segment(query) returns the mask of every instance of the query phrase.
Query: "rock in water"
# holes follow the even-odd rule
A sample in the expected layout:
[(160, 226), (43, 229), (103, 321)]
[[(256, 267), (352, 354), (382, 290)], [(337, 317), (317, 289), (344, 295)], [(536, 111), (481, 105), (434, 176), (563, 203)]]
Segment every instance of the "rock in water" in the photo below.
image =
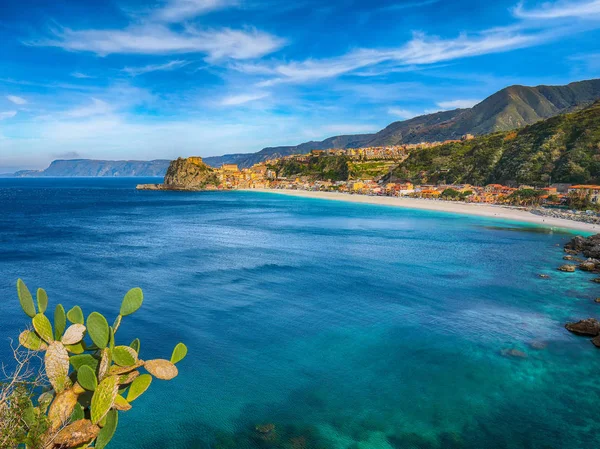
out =
[(180, 158), (171, 162), (168, 169), (163, 184), (153, 185), (137, 185), (138, 190), (187, 190), (191, 191), (212, 190), (216, 189), (219, 181), (216, 171), (204, 163), (201, 157), (191, 157), (187, 158)]
[(560, 271), (567, 272), (575, 272), (576, 268), (576, 266), (574, 265), (566, 264), (561, 266), (557, 269)]
[(589, 258), (600, 259), (600, 234), (597, 234), (586, 238), (579, 236), (574, 237), (571, 241), (566, 244), (564, 248), (565, 252), (571, 254), (575, 254), (582, 253)]
[(593, 318), (589, 318), (573, 323), (567, 323), (565, 326), (566, 329), (575, 334), (583, 336), (591, 336), (595, 337), (600, 335), (600, 322)]
[(600, 348), (600, 336), (598, 336), (596, 337), (591, 340), (594, 345), (599, 348)]

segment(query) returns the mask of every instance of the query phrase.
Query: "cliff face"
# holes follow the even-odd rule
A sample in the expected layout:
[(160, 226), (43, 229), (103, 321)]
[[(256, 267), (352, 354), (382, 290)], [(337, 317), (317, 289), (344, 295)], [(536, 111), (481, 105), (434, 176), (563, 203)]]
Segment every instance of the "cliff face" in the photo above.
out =
[(189, 158), (180, 158), (171, 162), (168, 168), (163, 184), (150, 184), (138, 185), (138, 190), (190, 190), (194, 191), (215, 189), (219, 181), (214, 169), (205, 164), (200, 157), (191, 157)]
[(49, 167), (44, 170), (29, 170), (19, 171), (13, 175), (17, 177), (71, 177), (147, 177), (164, 176), (169, 162), (168, 160), (139, 161), (113, 161), (81, 159), (75, 159), (71, 160), (54, 160)]

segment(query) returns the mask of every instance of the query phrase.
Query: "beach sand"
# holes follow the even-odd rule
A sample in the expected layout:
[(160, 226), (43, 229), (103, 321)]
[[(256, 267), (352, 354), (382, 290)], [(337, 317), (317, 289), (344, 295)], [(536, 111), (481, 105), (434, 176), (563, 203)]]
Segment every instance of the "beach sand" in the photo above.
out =
[(355, 195), (332, 192), (319, 192), (298, 190), (254, 189), (253, 191), (310, 198), (342, 201), (418, 209), (479, 216), (530, 223), (549, 228), (560, 228), (593, 233), (600, 233), (600, 225), (544, 216), (539, 216), (525, 210), (496, 205), (454, 202), (401, 197)]

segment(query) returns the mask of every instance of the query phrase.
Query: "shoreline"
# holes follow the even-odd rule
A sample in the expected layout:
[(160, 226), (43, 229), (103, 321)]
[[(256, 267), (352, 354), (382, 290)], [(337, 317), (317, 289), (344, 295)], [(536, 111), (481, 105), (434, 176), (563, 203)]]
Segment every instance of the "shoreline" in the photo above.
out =
[(437, 200), (429, 200), (414, 198), (381, 196), (353, 195), (345, 193), (274, 189), (253, 189), (248, 191), (268, 193), (309, 198), (388, 206), (399, 207), (409, 209), (427, 210), (441, 212), (468, 215), (530, 223), (545, 227), (566, 229), (594, 233), (600, 233), (600, 225), (552, 217), (536, 215), (528, 211), (504, 206), (486, 204), (454, 202)]

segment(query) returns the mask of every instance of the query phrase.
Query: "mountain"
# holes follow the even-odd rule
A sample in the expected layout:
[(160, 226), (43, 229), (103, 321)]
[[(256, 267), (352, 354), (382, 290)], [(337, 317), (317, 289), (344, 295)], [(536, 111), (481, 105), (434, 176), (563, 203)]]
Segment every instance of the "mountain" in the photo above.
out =
[(256, 153), (244, 154), (232, 154), (216, 157), (208, 157), (204, 159), (207, 164), (217, 167), (224, 163), (234, 163), (244, 168), (265, 160), (292, 154), (306, 153), (314, 149), (366, 147), (417, 143), (458, 139), (465, 134), (480, 135), (500, 131), (506, 131), (522, 127), (562, 113), (574, 111), (590, 105), (600, 98), (600, 78), (572, 83), (565, 86), (543, 86), (531, 87), (516, 85), (502, 89), (471, 108), (439, 112), (392, 123), (382, 130), (374, 134), (350, 135), (335, 136), (319, 142), (308, 142), (295, 146), (269, 147)]
[(115, 161), (80, 159), (74, 159), (72, 160), (56, 160), (51, 163), (49, 167), (43, 170), (25, 170), (14, 173), (14, 176), (19, 177), (135, 177), (161, 177), (165, 175), (170, 162), (169, 160), (137, 161)]
[(427, 149), (413, 151), (408, 158), (395, 169), (388, 180), (410, 180), (416, 183), (466, 183), (478, 185), (497, 183), (512, 185), (528, 184), (542, 186), (552, 183), (600, 183), (600, 100), (592, 105), (576, 112), (562, 114), (536, 123), (517, 130), (491, 133), (471, 140), (447, 144)]

